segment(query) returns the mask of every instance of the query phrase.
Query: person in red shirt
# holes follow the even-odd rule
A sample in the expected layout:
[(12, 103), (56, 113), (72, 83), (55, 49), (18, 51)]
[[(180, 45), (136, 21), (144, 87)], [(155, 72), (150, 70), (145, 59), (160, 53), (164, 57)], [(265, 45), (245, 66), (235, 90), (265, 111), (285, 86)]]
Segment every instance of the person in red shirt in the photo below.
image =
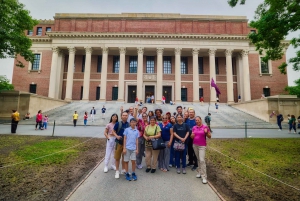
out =
[(37, 115), (36, 116), (36, 121), (35, 130), (37, 130), (37, 126), (39, 125), (39, 129), (42, 130), (43, 130), (42, 119), (43, 119), (42, 112), (43, 111), (39, 110)]
[(201, 95), (200, 100), (201, 105), (203, 105), (204, 99)]
[(165, 104), (165, 101), (166, 99), (163, 95), (162, 97), (162, 103)]
[(138, 105), (139, 104), (138, 100), (139, 100), (137, 96), (136, 95), (135, 104)]
[(88, 125), (87, 124), (88, 115), (87, 112), (85, 112), (84, 117), (84, 126)]

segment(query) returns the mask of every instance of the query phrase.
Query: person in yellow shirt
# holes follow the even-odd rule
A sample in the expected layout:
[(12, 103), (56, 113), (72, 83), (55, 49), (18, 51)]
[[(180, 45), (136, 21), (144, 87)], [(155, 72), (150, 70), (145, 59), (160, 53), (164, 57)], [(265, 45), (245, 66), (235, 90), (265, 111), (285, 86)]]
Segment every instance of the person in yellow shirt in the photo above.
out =
[(20, 115), (17, 110), (12, 110), (13, 114), (12, 112), (11, 119), (12, 117), (11, 126), (11, 133), (16, 133), (16, 128), (17, 130), (18, 123), (20, 119)]
[(77, 111), (76, 110), (73, 115), (73, 122), (75, 128), (77, 123), (78, 117)]

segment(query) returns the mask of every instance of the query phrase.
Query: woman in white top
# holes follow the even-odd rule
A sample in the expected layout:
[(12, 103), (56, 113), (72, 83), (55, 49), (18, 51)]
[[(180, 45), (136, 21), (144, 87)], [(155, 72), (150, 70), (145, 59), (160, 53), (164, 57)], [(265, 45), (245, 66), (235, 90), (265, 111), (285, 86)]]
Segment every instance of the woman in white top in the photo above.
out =
[(154, 94), (153, 96), (152, 94), (151, 99), (152, 105), (154, 102)]

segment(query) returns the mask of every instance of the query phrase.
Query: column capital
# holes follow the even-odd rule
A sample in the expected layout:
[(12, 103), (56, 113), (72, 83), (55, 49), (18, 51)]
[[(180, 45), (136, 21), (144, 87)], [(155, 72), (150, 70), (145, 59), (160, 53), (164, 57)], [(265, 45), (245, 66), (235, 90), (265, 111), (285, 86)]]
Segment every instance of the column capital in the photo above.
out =
[(108, 54), (109, 52), (109, 48), (107, 47), (102, 47), (102, 53), (104, 54)]
[(143, 56), (144, 52), (144, 47), (137, 47), (137, 52), (138, 54), (142, 54)]
[(119, 47), (120, 54), (126, 54), (126, 47)]
[(228, 56), (232, 56), (232, 53), (233, 49), (227, 49), (226, 48), (225, 53), (226, 58)]
[(68, 46), (69, 53), (74, 53), (74, 55), (76, 51), (75, 47), (71, 46), (69, 48)]
[(175, 55), (180, 55), (181, 53), (182, 48), (176, 48), (174, 49)]
[(241, 56), (244, 57), (248, 56), (249, 50), (245, 49), (241, 51)]
[(157, 54), (163, 54), (163, 52), (164, 48), (160, 47), (158, 47), (156, 51), (157, 51)]
[(65, 56), (64, 52), (60, 51), (58, 53), (59, 56), (64, 57)]
[(53, 46), (52, 49), (52, 51), (59, 54), (60, 50), (57, 46)]
[(215, 56), (216, 50), (218, 49), (212, 48), (208, 50), (209, 57), (210, 56)]
[(84, 47), (86, 54), (89, 53), (91, 54), (93, 50), (91, 47), (87, 46), (85, 47)]
[(200, 48), (193, 48), (192, 51), (192, 55), (194, 55), (198, 56)]

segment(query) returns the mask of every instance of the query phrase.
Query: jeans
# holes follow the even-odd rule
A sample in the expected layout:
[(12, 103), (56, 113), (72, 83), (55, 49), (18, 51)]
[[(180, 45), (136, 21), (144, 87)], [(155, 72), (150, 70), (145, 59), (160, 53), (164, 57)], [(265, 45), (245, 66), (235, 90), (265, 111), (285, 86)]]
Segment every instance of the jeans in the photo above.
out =
[(193, 147), (193, 139), (189, 137), (188, 138), (188, 153), (189, 163), (190, 165), (194, 165), (194, 167), (198, 167), (197, 157), (196, 157)]
[(11, 133), (16, 133), (17, 125), (18, 125), (18, 121), (16, 121), (12, 119), (11, 124)]
[(296, 132), (296, 124), (292, 125), (294, 124), (289, 123), (289, 131), (293, 130), (292, 129)]
[(175, 156), (175, 152), (173, 147), (174, 145), (174, 139), (171, 145), (170, 151), (170, 155), (169, 164), (174, 166), (175, 165), (174, 160)]
[(142, 136), (138, 138), (138, 149), (139, 151), (136, 157), (136, 163), (137, 165), (141, 165), (143, 156), (144, 155), (145, 147), (145, 140), (143, 136)]
[(186, 166), (186, 158), (187, 150), (187, 146), (185, 143), (185, 149), (182, 151), (176, 151), (175, 149), (175, 160), (176, 168), (180, 168), (180, 158), (182, 158), (182, 168), (185, 168)]
[(84, 119), (84, 124), (86, 127), (87, 123), (87, 119)]
[(277, 123), (279, 127), (280, 130), (282, 130), (281, 121), (278, 121)]
[(48, 123), (47, 122), (43, 122), (43, 125), (44, 129), (47, 129), (47, 125)]
[(73, 121), (74, 127), (76, 127), (77, 121), (77, 119), (74, 119)]

